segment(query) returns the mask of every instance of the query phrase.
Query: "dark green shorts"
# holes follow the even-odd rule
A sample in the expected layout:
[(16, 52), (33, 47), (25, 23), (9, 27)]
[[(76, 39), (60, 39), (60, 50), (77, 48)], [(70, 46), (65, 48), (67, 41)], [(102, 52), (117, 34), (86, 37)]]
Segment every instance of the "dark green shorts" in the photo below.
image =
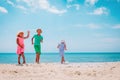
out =
[(41, 46), (39, 45), (34, 45), (35, 50), (36, 54), (41, 54)]

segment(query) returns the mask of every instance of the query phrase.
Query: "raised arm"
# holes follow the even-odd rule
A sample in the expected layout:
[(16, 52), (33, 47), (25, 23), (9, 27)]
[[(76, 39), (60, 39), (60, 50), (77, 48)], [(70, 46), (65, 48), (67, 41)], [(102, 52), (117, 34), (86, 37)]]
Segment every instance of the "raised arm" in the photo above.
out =
[(29, 37), (30, 33), (30, 31), (28, 31), (27, 34), (27, 36), (23, 38), (26, 39)]

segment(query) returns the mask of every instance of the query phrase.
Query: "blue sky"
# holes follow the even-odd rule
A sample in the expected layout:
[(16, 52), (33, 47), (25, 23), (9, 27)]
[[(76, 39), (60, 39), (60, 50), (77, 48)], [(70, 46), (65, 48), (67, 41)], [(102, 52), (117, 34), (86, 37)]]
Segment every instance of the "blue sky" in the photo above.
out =
[(37, 28), (41, 28), (43, 31), (44, 42), (42, 44), (42, 51), (45, 52), (56, 52), (58, 51), (56, 47), (58, 43), (62, 40), (65, 40), (67, 45), (68, 51), (69, 52), (116, 52), (120, 52), (120, 14), (120, 0), (0, 0), (0, 48), (0, 52), (16, 52), (16, 36), (19, 31), (24, 31), (26, 35), (26, 33), (28, 29), (31, 33), (29, 39), (26, 39), (25, 42), (26, 49), (25, 52), (34, 52), (34, 48), (31, 44), (31, 39), (34, 34), (36, 34), (36, 32), (35, 32)]

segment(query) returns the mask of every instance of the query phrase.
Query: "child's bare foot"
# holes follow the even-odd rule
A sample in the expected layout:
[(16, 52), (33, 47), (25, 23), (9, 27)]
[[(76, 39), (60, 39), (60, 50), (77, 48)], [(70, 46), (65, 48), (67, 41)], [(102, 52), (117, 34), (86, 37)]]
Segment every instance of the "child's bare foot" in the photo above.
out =
[(36, 62), (36, 64), (39, 64), (39, 62)]
[(19, 61), (18, 64), (21, 64)]
[(25, 60), (24, 62), (23, 60), (23, 64), (26, 64)]

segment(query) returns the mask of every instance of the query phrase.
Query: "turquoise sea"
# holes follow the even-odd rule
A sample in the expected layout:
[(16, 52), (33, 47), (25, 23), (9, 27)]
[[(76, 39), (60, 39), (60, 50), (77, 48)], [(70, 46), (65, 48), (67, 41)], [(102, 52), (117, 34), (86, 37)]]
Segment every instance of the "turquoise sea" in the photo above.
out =
[[(70, 63), (74, 63), (89, 62), (119, 62), (120, 60), (120, 52), (92, 52), (94, 53), (90, 52), (82, 52), (78, 53), (65, 53), (65, 57), (66, 61), (68, 61)], [(17, 54), (15, 53), (0, 53), (0, 64), (17, 64)], [(57, 63), (55, 62), (59, 63), (60, 62), (60, 58), (59, 53), (42, 53), (41, 56), (41, 63), (49, 63), (47, 62), (52, 63)], [(34, 63), (35, 61), (35, 53), (25, 53), (26, 61), (28, 63)]]

